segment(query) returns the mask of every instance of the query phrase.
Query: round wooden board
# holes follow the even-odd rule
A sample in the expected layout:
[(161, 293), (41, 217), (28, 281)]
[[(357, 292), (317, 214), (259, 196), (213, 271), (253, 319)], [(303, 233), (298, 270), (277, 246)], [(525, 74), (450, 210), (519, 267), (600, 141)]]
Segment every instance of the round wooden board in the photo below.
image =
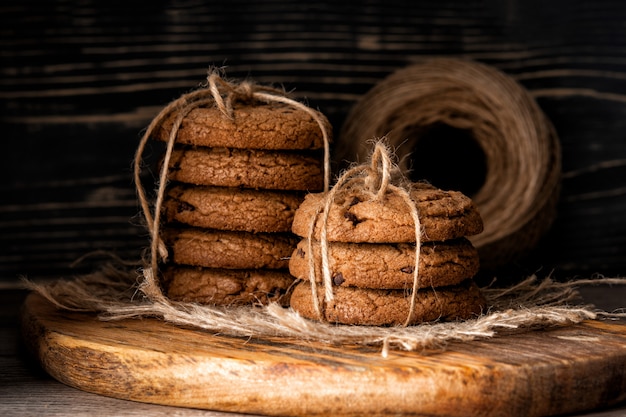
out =
[(583, 411), (617, 403), (626, 399), (626, 325), (596, 321), (541, 331), (531, 331), (463, 344), (455, 343), (440, 351), (416, 352), (391, 352), (387, 358), (381, 357), (379, 349), (349, 346), (338, 347), (289, 339), (244, 339), (217, 335), (173, 326), (156, 319), (139, 319), (103, 322), (93, 315), (60, 311), (38, 295), (30, 294), (23, 305), (22, 326), (26, 344), (45, 370), (61, 382), (83, 390), (107, 396), (149, 403), (276, 416), (332, 415), (337, 416), (387, 415), (442, 416), (544, 416)]

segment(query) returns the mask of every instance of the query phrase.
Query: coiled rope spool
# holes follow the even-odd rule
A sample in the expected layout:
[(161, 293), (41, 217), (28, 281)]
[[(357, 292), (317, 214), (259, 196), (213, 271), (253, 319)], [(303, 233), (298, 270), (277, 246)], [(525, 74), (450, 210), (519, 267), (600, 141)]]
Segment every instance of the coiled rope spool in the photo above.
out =
[(399, 165), (413, 181), (426, 180), (441, 188), (461, 191), (472, 198), (481, 213), (485, 225), (484, 232), (472, 238), (472, 243), (478, 248), (483, 269), (493, 269), (520, 258), (534, 248), (555, 219), (560, 184), (561, 166), (560, 145), (555, 129), (528, 91), (511, 77), (488, 65), (468, 60), (453, 58), (430, 58), (394, 72), (377, 84), (354, 105), (341, 129), (335, 153), (341, 160), (354, 161), (365, 160), (370, 150), (371, 140), (385, 136), (399, 159)]

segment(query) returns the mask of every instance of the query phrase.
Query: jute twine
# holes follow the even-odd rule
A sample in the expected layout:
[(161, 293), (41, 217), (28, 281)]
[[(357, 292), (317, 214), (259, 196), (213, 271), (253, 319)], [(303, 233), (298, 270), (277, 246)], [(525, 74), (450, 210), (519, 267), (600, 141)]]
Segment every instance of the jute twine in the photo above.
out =
[[(342, 128), (337, 143), (337, 156), (350, 160), (363, 160), (368, 153), (366, 141), (372, 138), (386, 136), (400, 160), (402, 170), (409, 170), (410, 156), (419, 144), (420, 137), (410, 136), (435, 125), (443, 125), (469, 133), (469, 137), (484, 153), (484, 160), (470, 161), (477, 170), (486, 170), (485, 181), (475, 194), (470, 196), (478, 207), (485, 225), (484, 232), (471, 238), (472, 243), (478, 248), (483, 268), (497, 267), (522, 256), (535, 246), (551, 225), (555, 216), (560, 182), (560, 147), (557, 135), (551, 123), (528, 92), (512, 78), (490, 66), (462, 59), (448, 58), (431, 58), (398, 70), (377, 84), (354, 105)], [(445, 158), (446, 155), (426, 155), (433, 158)], [(454, 148), (445, 151), (449, 156), (456, 152)], [(458, 176), (469, 175), (459, 171)], [(445, 142), (446, 137), (436, 139)]]
[[(330, 207), (335, 200), (354, 191), (358, 191), (359, 195), (369, 197), (371, 201), (383, 204), (390, 193), (398, 195), (405, 202), (414, 222), (415, 234), (415, 262), (413, 270), (413, 284), (410, 296), (410, 306), (404, 326), (408, 325), (414, 313), (417, 293), (419, 286), (419, 263), (421, 243), (421, 225), (416, 204), (411, 198), (409, 181), (405, 179), (397, 166), (392, 160), (392, 155), (386, 144), (381, 140), (374, 143), (370, 164), (357, 165), (344, 172), (339, 178), (333, 187), (325, 196), (310, 222), (308, 237), (308, 253), (314, 255), (313, 245), (314, 233), (318, 219), (321, 219), (320, 245), (321, 249), (321, 269), (326, 303), (333, 300), (333, 288), (331, 272), (329, 267), (327, 229)], [(319, 318), (324, 321), (323, 309), (325, 304), (321, 304), (318, 298), (315, 273), (317, 269), (315, 263), (317, 259), (311, 255), (309, 259), (309, 279), (311, 286), (314, 308)]]
[[(324, 190), (328, 191), (330, 182), (330, 150), (329, 137), (326, 125), (319, 115), (309, 107), (286, 96), (284, 91), (271, 87), (259, 85), (246, 80), (238, 83), (227, 81), (216, 69), (208, 73), (207, 83), (204, 87), (181, 96), (164, 107), (148, 126), (139, 143), (134, 162), (134, 178), (139, 200), (150, 235), (150, 262), (142, 270), (144, 278), (140, 290), (153, 300), (167, 301), (159, 285), (158, 272), (160, 262), (167, 262), (168, 251), (160, 236), (161, 214), (167, 183), (169, 164), (178, 132), (184, 119), (194, 108), (214, 106), (219, 110), (222, 116), (232, 120), (234, 116), (233, 106), (239, 103), (282, 103), (308, 113), (319, 126), (323, 137), (324, 147)], [(170, 131), (159, 177), (153, 212), (151, 207), (150, 200), (141, 184), (142, 159), (145, 149), (155, 129), (173, 112), (176, 116)]]

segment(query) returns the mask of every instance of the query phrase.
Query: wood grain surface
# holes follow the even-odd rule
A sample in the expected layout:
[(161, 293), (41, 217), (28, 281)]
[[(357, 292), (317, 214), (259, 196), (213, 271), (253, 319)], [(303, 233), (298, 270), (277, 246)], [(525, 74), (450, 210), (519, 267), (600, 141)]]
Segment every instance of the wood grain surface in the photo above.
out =
[(22, 314), (23, 339), (46, 371), (61, 382), (88, 392), (146, 403), (279, 416), (335, 415), (339, 416), (384, 415), (449, 416), (546, 416), (583, 411), (611, 405), (626, 399), (626, 325), (597, 321), (541, 331), (528, 331), (481, 341), (451, 344), (442, 350), (418, 352), (392, 352), (384, 359), (378, 349), (352, 346), (334, 346), (288, 339), (239, 339), (176, 327), (154, 319), (104, 322), (91, 315), (60, 312), (39, 296), (32, 293), (26, 300)]
[[(524, 275), (541, 268), (563, 278), (597, 273), (623, 275), (626, 270), (626, 142), (623, 133), (626, 129), (626, 7), (622, 0), (557, 0), (546, 2), (520, 0), (423, 0), (419, 1), (373, 0), (358, 2), (275, 0), (262, 1), (154, 1), (137, 6), (121, 1), (25, 0), (0, 5), (0, 42), (3, 50), (0, 65), (0, 118), (4, 159), (0, 171), (0, 277), (5, 285), (15, 284), (19, 275), (43, 279), (89, 271), (99, 255), (74, 264), (84, 254), (104, 250), (135, 260), (146, 245), (146, 233), (140, 222), (131, 176), (131, 161), (143, 129), (166, 103), (203, 83), (209, 66), (226, 67), (228, 77), (285, 86), (294, 96), (327, 114), (337, 132), (354, 102), (386, 75), (424, 56), (468, 57), (499, 68), (522, 83), (532, 93), (556, 127), (563, 146), (563, 186), (557, 221), (534, 253), (502, 276)], [(146, 181), (154, 180), (147, 171)]]

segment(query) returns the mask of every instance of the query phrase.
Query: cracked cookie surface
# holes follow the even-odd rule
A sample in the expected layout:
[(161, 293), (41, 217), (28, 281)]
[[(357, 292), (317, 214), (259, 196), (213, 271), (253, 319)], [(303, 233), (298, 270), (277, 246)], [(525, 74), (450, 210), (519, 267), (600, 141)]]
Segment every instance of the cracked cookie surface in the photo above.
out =
[(163, 269), (163, 285), (167, 295), (172, 300), (184, 302), (190, 302), (213, 305), (265, 305), (271, 302), (276, 302), (284, 306), (288, 305), (291, 291), (293, 287), (294, 279), (286, 270), (233, 270), (210, 268), (176, 266)]
[(295, 211), (304, 198), (302, 193), (294, 192), (245, 189), (230, 187), (214, 187), (175, 185), (169, 188), (163, 208), (167, 222), (178, 222), (197, 227), (224, 230), (255, 232), (290, 232)]
[[(340, 242), (403, 243), (416, 241), (414, 221), (407, 203), (397, 194), (387, 193), (381, 201), (376, 201), (373, 197), (358, 189), (351, 189), (340, 193), (330, 206), (327, 225), (327, 240)], [(444, 191), (429, 185), (416, 183), (410, 194), (416, 205), (421, 226), (421, 242), (440, 241), (479, 234), (483, 229), (482, 220), (474, 204), (468, 196), (456, 191)], [(323, 205), (326, 193), (312, 193), (307, 195), (295, 214), (292, 231), (302, 237), (308, 237), (311, 221)], [(315, 223), (314, 239), (319, 240), (323, 217), (319, 215)]]
[[(332, 242), (328, 244), (329, 265), (333, 286), (352, 286), (364, 288), (393, 289), (411, 289), (413, 285), (413, 275), (415, 263), (415, 245), (409, 243), (385, 244)], [(478, 272), (479, 266), (478, 252), (467, 239), (461, 238), (453, 241), (425, 243), (421, 245), (419, 263), (419, 288), (446, 286), (458, 284), (466, 279), (471, 278)], [(289, 261), (289, 268), (292, 275), (303, 280), (308, 280), (310, 273), (308, 240), (303, 239), (298, 244)], [(322, 282), (321, 261), (321, 251), (319, 242), (313, 242), (315, 277), (318, 282)]]
[(283, 269), (288, 269), (288, 260), (294, 248), (297, 244), (297, 239), (289, 233), (251, 233), (192, 228), (171, 228), (164, 230), (163, 237), (166, 244), (170, 249), (173, 263), (178, 264), (217, 268), (236, 269), (252, 269), (256, 268)]
[(322, 155), (302, 154), (291, 152), (220, 148), (180, 147), (173, 150), (168, 169), (168, 180), (198, 185), (251, 188), (256, 189), (317, 191), (323, 189), (323, 168)]
[[(374, 326), (393, 325), (401, 325), (405, 323), (410, 309), (410, 298), (405, 290), (391, 290), (369, 289), (350, 287), (336, 287), (334, 291), (334, 300), (321, 307), (325, 320), (332, 323), (352, 325), (370, 325)], [(445, 321), (469, 319), (480, 314), (486, 303), (476, 284), (470, 279), (458, 285), (446, 287), (423, 289), (418, 292), (415, 309), (409, 324), (415, 324), (437, 320)], [(303, 317), (315, 320), (320, 320), (313, 306), (312, 288), (310, 282), (302, 281), (294, 289), (290, 303), (291, 307)], [(320, 302), (324, 299), (324, 287), (318, 284), (317, 292)]]
[[(214, 147), (225, 147), (245, 149), (271, 149), (275, 150), (320, 149), (324, 147), (323, 138), (320, 127), (314, 119), (307, 112), (282, 103), (254, 103), (254, 105), (238, 105), (233, 110), (233, 119), (226, 118), (216, 107), (202, 107), (193, 109), (185, 116), (177, 133), (176, 143)], [(155, 131), (153, 137), (158, 140), (167, 141), (177, 115), (174, 113), (165, 119)], [(325, 116), (319, 112), (313, 110), (322, 121), (330, 135), (331, 130), (330, 124)]]

